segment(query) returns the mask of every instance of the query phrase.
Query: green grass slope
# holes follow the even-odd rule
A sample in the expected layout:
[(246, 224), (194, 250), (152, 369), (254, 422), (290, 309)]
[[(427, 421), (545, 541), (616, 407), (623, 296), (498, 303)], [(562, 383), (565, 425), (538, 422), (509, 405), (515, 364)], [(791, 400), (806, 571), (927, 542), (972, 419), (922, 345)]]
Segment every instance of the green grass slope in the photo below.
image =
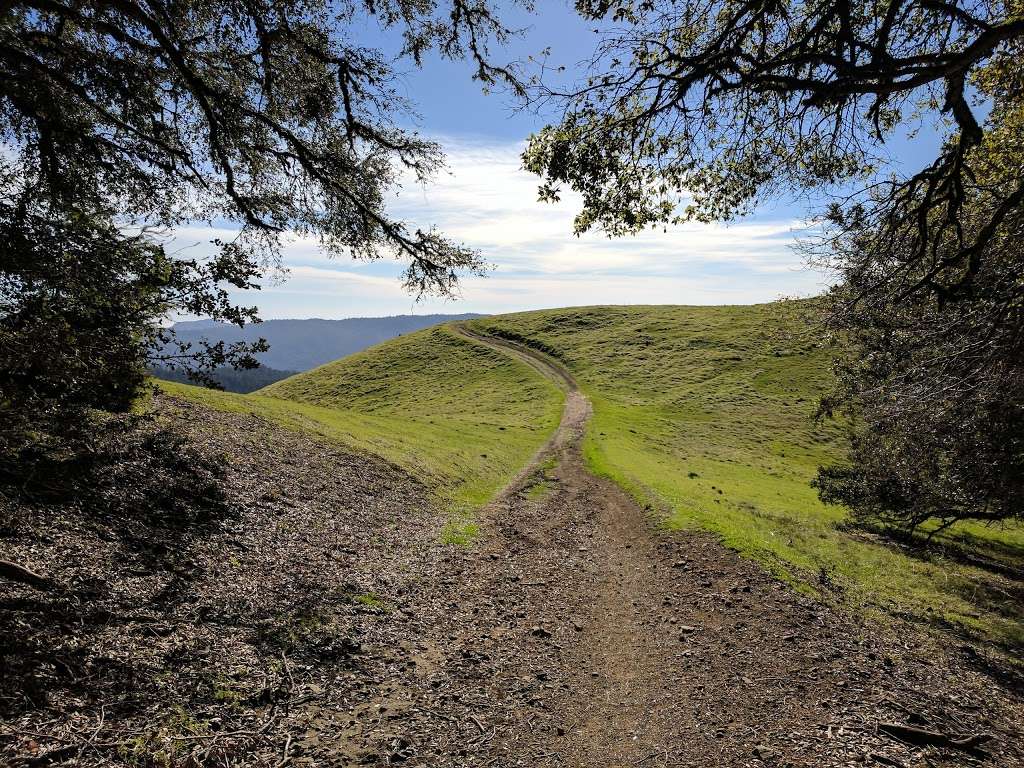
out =
[(302, 374), (281, 381), (245, 396), (162, 382), (161, 386), (170, 394), (186, 397), (220, 409), (253, 413), (287, 427), (309, 431), (352, 448), (377, 454), (413, 473), (436, 490), (454, 515), (446, 535), (450, 541), (460, 541), (473, 534), (472, 511), (486, 502), (524, 466), (557, 426), (565, 396), (557, 387), (526, 364), (490, 348), (457, 336), (443, 326), (409, 334)]
[[(1019, 583), (998, 574), (1024, 566), (1024, 533), (1020, 530), (965, 525), (944, 538), (942, 549), (897, 548), (875, 535), (847, 527), (845, 509), (823, 505), (809, 484), (818, 466), (842, 455), (840, 427), (813, 420), (818, 398), (829, 384), (829, 354), (808, 322), (811, 306), (802, 301), (768, 305), (735, 307), (594, 307), (534, 312), (485, 318), (470, 324), (479, 330), (523, 341), (560, 359), (575, 375), (595, 407), (584, 450), (593, 469), (616, 480), (644, 502), (668, 511), (670, 526), (714, 531), (730, 546), (765, 563), (770, 569), (809, 590), (826, 581), (860, 604), (934, 620), (951, 622), (1014, 645), (1024, 640)], [(994, 569), (966, 563), (987, 561)]]

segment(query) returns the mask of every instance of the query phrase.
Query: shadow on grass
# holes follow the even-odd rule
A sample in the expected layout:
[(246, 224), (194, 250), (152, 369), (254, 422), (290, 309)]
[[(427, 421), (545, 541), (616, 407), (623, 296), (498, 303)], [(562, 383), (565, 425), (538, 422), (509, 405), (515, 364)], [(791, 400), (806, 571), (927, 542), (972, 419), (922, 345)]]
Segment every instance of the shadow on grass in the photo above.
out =
[(1013, 581), (1024, 583), (1024, 547), (1007, 542), (982, 538), (966, 532), (953, 532), (931, 538), (925, 533), (917, 532), (909, 534), (904, 530), (886, 526), (863, 523), (849, 523), (839, 526), (848, 530), (867, 532), (888, 544), (897, 547), (906, 555), (925, 561), (947, 560)]
[[(1024, 648), (1024, 547), (1010, 542), (988, 539), (967, 532), (955, 531), (932, 537), (920, 532), (909, 534), (904, 530), (877, 524), (847, 522), (838, 527), (851, 533), (867, 534), (874, 540), (918, 561), (948, 569), (947, 590), (975, 610), (966, 617), (988, 626), (982, 634), (1012, 657), (1017, 657)], [(980, 647), (967, 643), (962, 648), (973, 665), (1004, 685), (1017, 686), (1024, 684), (1024, 665), (978, 652)], [(932, 622), (968, 641), (978, 641), (977, 633), (968, 625), (937, 615)]]

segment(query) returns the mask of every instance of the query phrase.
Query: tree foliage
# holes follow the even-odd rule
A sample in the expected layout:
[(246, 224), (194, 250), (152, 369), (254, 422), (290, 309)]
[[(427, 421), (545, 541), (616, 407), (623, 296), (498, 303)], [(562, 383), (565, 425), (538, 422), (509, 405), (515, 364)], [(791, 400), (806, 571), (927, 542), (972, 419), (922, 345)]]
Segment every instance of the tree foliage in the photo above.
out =
[(97, 0), (83, 3), (54, 0), (20, 0), (6, 4), (0, 35), (0, 109), (6, 143), (17, 148), (24, 190), (35, 196), (168, 226), (198, 220), (226, 220), (243, 225), (243, 236), (233, 249), (272, 255), (285, 232), (317, 236), (330, 253), (377, 258), (389, 252), (408, 261), (407, 282), (416, 289), (446, 291), (457, 269), (479, 267), (477, 255), (428, 229), (411, 230), (386, 214), (385, 193), (404, 173), (422, 182), (443, 162), (438, 145), (400, 126), (412, 107), (396, 88), (395, 62), (383, 52), (358, 45), (350, 31), (368, 17), (402, 37), (400, 57), (418, 61), (432, 46), (449, 56), (473, 55), (481, 80), (512, 79), (510, 72), (486, 64), (486, 40), (508, 34), (485, 6), (474, 0), (453, 0), (445, 4), (419, 0), (139, 0)]
[[(158, 363), (185, 368), (201, 380), (224, 363), (252, 367), (255, 348), (177, 344), (160, 322), (172, 310), (241, 324), (256, 319), (253, 309), (233, 305), (227, 290), (251, 288), (277, 264), (284, 239), (294, 235), (315, 237), (329, 254), (369, 259), (394, 256), (406, 263), (405, 284), (414, 292), (448, 293), (462, 270), (481, 270), (480, 256), (429, 228), (417, 228), (388, 215), (388, 191), (404, 181), (425, 182), (443, 161), (439, 146), (408, 129), (413, 107), (396, 86), (402, 62), (418, 64), (431, 49), (446, 57), (471, 57), (479, 80), (517, 85), (512, 71), (488, 64), (488, 44), (509, 34), (482, 1), (475, 0), (16, 0), (0, 3), (0, 267), (0, 392), (6, 460), (10, 468), (25, 460), (21, 450), (70, 434), (72, 422), (88, 432), (86, 413), (91, 407), (125, 411), (140, 391), (146, 357), (159, 348)], [(211, 243), (212, 255), (195, 259), (166, 252), (158, 235), (195, 221), (238, 230), (235, 238)], [(359, 45), (352, 30), (378, 26), (382, 41), (394, 40), (393, 52)]]
[[(831, 321), (854, 351), (839, 364), (839, 387), (824, 407), (844, 410), (855, 425), (849, 465), (824, 470), (819, 481), (825, 499), (849, 503), (857, 513), (915, 526), (928, 519), (1006, 519), (1022, 509), (1021, 378), (1021, 210), (1024, 199), (1021, 54), (1024, 37), (1024, 7), (1019, 0), (825, 0), (577, 0), (580, 14), (605, 26), (586, 81), (567, 91), (538, 87), (536, 98), (562, 108), (562, 120), (533, 136), (523, 156), (526, 166), (542, 177), (541, 197), (556, 199), (564, 185), (583, 195), (577, 231), (598, 227), (614, 235), (689, 220), (727, 220), (749, 212), (761, 198), (786, 190), (861, 190), (832, 206), (813, 256), (836, 270), (842, 282), (833, 294)], [(933, 162), (914, 173), (888, 176), (885, 143), (914, 120), (928, 120), (947, 137)]]
[[(933, 519), (945, 527), (963, 518), (991, 521), (1024, 518), (1024, 206), (1012, 205), (993, 227), (993, 214), (1013, 195), (1024, 171), (1024, 46), (1017, 40), (979, 72), (975, 82), (992, 106), (983, 141), (964, 158), (972, 173), (963, 190), (955, 227), (928, 243), (928, 259), (907, 259), (920, 248), (921, 228), (902, 205), (884, 193), (869, 204), (834, 211), (832, 236), (815, 255), (840, 270), (844, 282), (832, 294), (831, 323), (849, 346), (837, 365), (838, 385), (823, 407), (845, 411), (856, 419), (850, 463), (821, 471), (817, 482), (824, 499), (848, 503), (859, 516), (913, 528)], [(977, 244), (966, 258), (962, 251), (965, 240)], [(931, 212), (933, 223), (949, 212)]]
[[(238, 263), (222, 258), (202, 262), (172, 258), (143, 235), (128, 236), (109, 221), (53, 208), (0, 205), (0, 240), (4, 245), (4, 266), (0, 280), (0, 484), (24, 488), (26, 480), (44, 466), (52, 468), (95, 445), (98, 425), (105, 421), (91, 416), (94, 409), (128, 413), (144, 387), (146, 358), (168, 336), (160, 321), (171, 305), (185, 312), (216, 314), (242, 323), (253, 311), (232, 306), (224, 289), (211, 291), (209, 287), (226, 281), (245, 288), (246, 281), (237, 277)], [(261, 347), (218, 343), (194, 350), (175, 348), (173, 356), (189, 355), (193, 377), (205, 379), (209, 370), (225, 364), (248, 368), (257, 365), (252, 353)]]

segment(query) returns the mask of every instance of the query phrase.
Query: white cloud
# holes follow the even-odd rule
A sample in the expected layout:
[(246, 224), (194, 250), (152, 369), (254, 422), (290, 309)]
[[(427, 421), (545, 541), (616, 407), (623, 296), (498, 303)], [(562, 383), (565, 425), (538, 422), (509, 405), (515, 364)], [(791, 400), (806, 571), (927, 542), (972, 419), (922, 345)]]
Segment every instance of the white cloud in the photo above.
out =
[(648, 231), (636, 236), (611, 240), (597, 231), (574, 237), (573, 219), (581, 204), (579, 195), (569, 190), (558, 204), (537, 202), (537, 178), (519, 168), (520, 144), (489, 145), (447, 141), (449, 169), (426, 189), (410, 188), (398, 197), (395, 211), (413, 221), (435, 223), (451, 237), (479, 249), (502, 270), (520, 270), (552, 274), (636, 271), (655, 274), (676, 274), (686, 265), (716, 263), (744, 264), (752, 271), (775, 271), (800, 264), (788, 245), (801, 222), (792, 219), (738, 223), (733, 226), (689, 224), (664, 231)]
[[(464, 278), (459, 301), (428, 300), (417, 304), (400, 288), (400, 266), (331, 260), (312, 239), (293, 238), (285, 248), (285, 263), (291, 272), (284, 283), (267, 285), (261, 293), (238, 298), (260, 306), (265, 317), (330, 317), (434, 311), (458, 312), (467, 311), (493, 312), (600, 303), (649, 303), (712, 304), (766, 302), (780, 295), (808, 295), (822, 291), (825, 277), (805, 269), (791, 247), (801, 223), (793, 218), (756, 218), (729, 226), (692, 224), (611, 241), (598, 232), (574, 237), (571, 223), (580, 203), (577, 195), (568, 192), (558, 205), (537, 202), (537, 179), (519, 168), (521, 145), (444, 140), (449, 168), (429, 187), (407, 186), (394, 197), (392, 213), (416, 226), (436, 225), (446, 236), (480, 250), (487, 262), (497, 267), (487, 278)], [(229, 237), (232, 233), (195, 227), (176, 231), (175, 244), (181, 245)]]

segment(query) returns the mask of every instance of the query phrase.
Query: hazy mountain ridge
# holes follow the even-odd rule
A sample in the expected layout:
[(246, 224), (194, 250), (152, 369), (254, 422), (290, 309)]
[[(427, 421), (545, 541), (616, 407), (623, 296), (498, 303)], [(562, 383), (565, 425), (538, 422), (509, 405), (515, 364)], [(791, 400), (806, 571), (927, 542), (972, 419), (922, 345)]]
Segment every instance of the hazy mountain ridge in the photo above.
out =
[(305, 371), (359, 351), (392, 338), (441, 323), (483, 317), (478, 314), (432, 314), (334, 320), (322, 319), (291, 319), (269, 320), (242, 328), (233, 325), (205, 320), (178, 322), (173, 327), (180, 341), (197, 342), (201, 340), (233, 342), (243, 341), (252, 342), (264, 337), (270, 343), (270, 350), (257, 356), (264, 367), (281, 371)]

